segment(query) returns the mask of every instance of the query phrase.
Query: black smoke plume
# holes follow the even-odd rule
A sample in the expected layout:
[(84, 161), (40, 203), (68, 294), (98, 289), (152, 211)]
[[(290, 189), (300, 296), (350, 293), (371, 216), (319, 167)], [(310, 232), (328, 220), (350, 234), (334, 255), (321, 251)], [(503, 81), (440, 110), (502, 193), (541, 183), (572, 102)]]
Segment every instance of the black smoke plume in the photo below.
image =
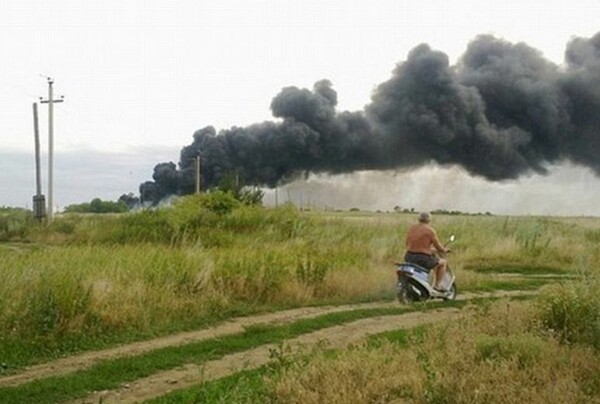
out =
[(237, 174), (243, 183), (273, 187), (311, 173), (344, 173), (359, 170), (407, 169), (434, 162), (441, 165), (460, 165), (471, 174), (494, 181), (517, 178), (523, 174), (546, 173), (548, 164), (569, 161), (588, 167), (600, 176), (600, 32), (591, 38), (575, 38), (567, 44), (564, 64), (559, 66), (545, 59), (540, 52), (524, 43), (513, 44), (491, 36), (480, 36), (471, 42), (456, 66), (450, 66), (447, 55), (422, 44), (413, 49), (406, 60), (396, 66), (390, 79), (378, 86), (365, 110), (356, 112), (336, 112), (337, 95), (328, 79), (317, 82), (312, 90), (286, 87), (272, 100), (271, 111), (281, 121), (260, 123), (245, 127), (235, 127), (217, 132), (210, 125), (195, 132), (192, 143), (182, 149), (178, 168), (174, 163), (160, 163), (154, 169), (153, 180), (139, 185), (142, 201), (155, 203), (168, 195), (194, 192), (194, 160), (200, 155), (203, 187), (214, 187), (226, 175)]

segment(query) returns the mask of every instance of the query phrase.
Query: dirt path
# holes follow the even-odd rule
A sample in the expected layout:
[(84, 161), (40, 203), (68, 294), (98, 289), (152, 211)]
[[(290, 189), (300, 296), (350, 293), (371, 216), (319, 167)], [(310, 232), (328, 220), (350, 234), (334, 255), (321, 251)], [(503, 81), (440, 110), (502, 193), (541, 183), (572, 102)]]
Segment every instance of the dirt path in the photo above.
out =
[[(396, 300), (386, 302), (378, 302), (337, 306), (307, 307), (248, 317), (236, 318), (207, 329), (176, 334), (146, 341), (142, 341), (104, 350), (88, 352), (25, 368), (18, 373), (0, 377), (0, 387), (15, 386), (47, 377), (64, 375), (89, 368), (99, 362), (116, 358), (139, 355), (157, 349), (210, 339), (226, 335), (243, 332), (246, 326), (261, 324), (285, 324), (301, 319), (311, 318), (330, 313), (361, 309), (398, 307)], [(506, 297), (531, 293), (533, 292), (501, 292), (459, 295), (459, 300), (465, 300), (477, 297)]]
[[(75, 401), (75, 403), (129, 403), (140, 402), (164, 395), (176, 389), (184, 389), (203, 382), (224, 377), (243, 370), (256, 368), (269, 362), (271, 350), (278, 348), (276, 344), (268, 344), (246, 351), (226, 356), (218, 360), (207, 362), (201, 366), (189, 364), (177, 369), (161, 372), (125, 385), (118, 389), (110, 391), (97, 392), (83, 399)], [(403, 328), (410, 328), (421, 325), (455, 318), (461, 314), (460, 310), (455, 308), (446, 308), (427, 312), (424, 316), (422, 312), (413, 312), (401, 315), (377, 317), (359, 320), (348, 324), (336, 326), (314, 332), (286, 341), (293, 351), (312, 347), (325, 341), (330, 348), (342, 348), (358, 342), (370, 335)]]
[(325, 314), (351, 310), (375, 308), (397, 307), (399, 303), (392, 301), (337, 306), (307, 307), (265, 314), (256, 316), (235, 318), (210, 328), (171, 335), (150, 340), (137, 342), (104, 350), (88, 352), (55, 360), (50, 362), (25, 368), (18, 373), (0, 377), (0, 387), (20, 385), (41, 378), (64, 375), (88, 368), (99, 362), (127, 356), (136, 356), (154, 350), (171, 346), (177, 346), (241, 332), (248, 326), (262, 324), (283, 324), (306, 318), (310, 318)]

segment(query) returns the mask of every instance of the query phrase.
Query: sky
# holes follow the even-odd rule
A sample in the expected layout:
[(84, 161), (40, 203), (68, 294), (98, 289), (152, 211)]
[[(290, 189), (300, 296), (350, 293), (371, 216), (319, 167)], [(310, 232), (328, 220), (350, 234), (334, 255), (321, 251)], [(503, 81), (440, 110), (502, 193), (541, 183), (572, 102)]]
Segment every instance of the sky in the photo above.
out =
[[(453, 65), (471, 42), (479, 34), (490, 34), (514, 43), (523, 42), (541, 51), (548, 60), (561, 65), (567, 42), (574, 37), (590, 37), (599, 31), (600, 2), (596, 1), (341, 1), (231, 1), (167, 1), (139, 0), (121, 1), (55, 0), (51, 2), (3, 0), (0, 5), (0, 205), (30, 207), (35, 188), (33, 145), (32, 103), (47, 97), (47, 76), (54, 79), (55, 96), (65, 95), (65, 102), (55, 105), (55, 200), (58, 210), (69, 204), (88, 201), (95, 197), (114, 200), (124, 193), (137, 192), (140, 183), (151, 178), (154, 165), (164, 161), (178, 162), (180, 149), (191, 142), (194, 131), (208, 125), (223, 129), (271, 120), (270, 102), (285, 86), (310, 87), (318, 80), (329, 78), (338, 94), (338, 111), (363, 110), (376, 86), (389, 78), (395, 65), (405, 60), (411, 49), (424, 42), (448, 55)], [(302, 202), (311, 200), (315, 206), (388, 210), (396, 206), (430, 209), (438, 208), (513, 214), (600, 215), (600, 179), (583, 167), (568, 165), (551, 167), (549, 176), (527, 176), (515, 181), (492, 183), (470, 176), (458, 168), (425, 167), (411, 172), (365, 172), (332, 177), (318, 175), (289, 185), (280, 192), (282, 198), (302, 194)], [(39, 107), (44, 162), (47, 154), (47, 110), (45, 104)], [(265, 201), (272, 203), (274, 195), (270, 190)], [(453, 189), (451, 199), (443, 189)]]

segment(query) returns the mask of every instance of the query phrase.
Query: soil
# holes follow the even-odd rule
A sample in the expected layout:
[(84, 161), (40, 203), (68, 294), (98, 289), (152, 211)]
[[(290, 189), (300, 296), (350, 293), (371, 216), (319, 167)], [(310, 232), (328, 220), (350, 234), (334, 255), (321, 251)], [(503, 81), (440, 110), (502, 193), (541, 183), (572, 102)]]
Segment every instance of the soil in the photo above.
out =
[[(68, 374), (86, 369), (102, 361), (116, 358), (139, 355), (154, 350), (171, 346), (177, 346), (241, 332), (250, 325), (267, 324), (285, 324), (301, 319), (311, 318), (330, 313), (359, 309), (397, 307), (399, 302), (393, 301), (335, 306), (307, 307), (247, 317), (236, 318), (207, 329), (181, 333), (145, 341), (137, 342), (109, 349), (84, 353), (25, 368), (15, 374), (0, 377), (0, 387), (15, 386), (48, 377)], [(166, 394), (171, 391), (188, 387), (208, 380), (217, 379), (245, 369), (251, 369), (267, 363), (270, 359), (271, 350), (276, 349), (276, 345), (265, 345), (246, 351), (226, 356), (218, 360), (208, 362), (200, 366), (191, 364), (185, 365), (179, 368), (163, 372), (126, 384), (115, 390), (91, 393), (88, 397), (75, 401), (79, 403), (137, 402)], [(332, 327), (301, 336), (285, 342), (294, 349), (309, 348), (325, 341), (331, 348), (344, 347), (362, 340), (369, 335), (395, 329), (406, 328), (453, 318), (459, 314), (460, 310), (452, 308), (445, 308), (427, 312), (425, 316), (421, 311), (399, 315), (368, 318), (342, 325)], [(505, 297), (534, 293), (515, 291), (473, 294), (461, 294), (458, 298), (464, 300), (480, 297)]]
[[(246, 351), (229, 355), (217, 360), (208, 362), (202, 365), (189, 364), (180, 368), (158, 373), (146, 378), (139, 379), (134, 382), (126, 384), (115, 390), (94, 393), (84, 399), (75, 401), (77, 403), (131, 403), (140, 402), (164, 395), (174, 390), (187, 388), (203, 382), (224, 377), (240, 371), (255, 368), (268, 363), (271, 359), (271, 352), (278, 349), (278, 345), (268, 344)], [(359, 320), (348, 324), (336, 326), (314, 332), (286, 341), (292, 352), (305, 349), (326, 343), (328, 348), (342, 348), (361, 341), (369, 335), (404, 328), (411, 328), (417, 326), (440, 321), (453, 319), (460, 314), (460, 310), (455, 308), (446, 308), (433, 311), (428, 311), (425, 315), (420, 312), (413, 312), (401, 315), (378, 317)]]

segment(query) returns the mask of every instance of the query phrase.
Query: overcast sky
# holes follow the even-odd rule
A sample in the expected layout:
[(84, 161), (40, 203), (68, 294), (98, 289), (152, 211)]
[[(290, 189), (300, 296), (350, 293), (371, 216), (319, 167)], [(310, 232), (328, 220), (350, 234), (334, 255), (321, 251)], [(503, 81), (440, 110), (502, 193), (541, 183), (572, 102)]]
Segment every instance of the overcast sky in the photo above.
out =
[[(55, 78), (55, 95), (65, 95), (65, 102), (55, 107), (56, 203), (59, 207), (97, 197), (116, 199), (121, 193), (136, 192), (140, 182), (151, 177), (155, 163), (171, 160), (177, 163), (179, 150), (191, 142), (193, 131), (210, 124), (219, 129), (272, 120), (269, 106), (272, 98), (285, 86), (310, 87), (323, 77), (331, 80), (338, 95), (338, 110), (360, 110), (369, 102), (374, 86), (388, 79), (395, 64), (403, 61), (410, 50), (422, 42), (446, 53), (454, 64), (477, 34), (491, 34), (512, 42), (526, 42), (556, 64), (562, 63), (566, 44), (573, 36), (590, 37), (599, 31), (600, 1), (350, 1), (252, 1), (162, 1), (140, 0), (119, 1), (55, 0), (48, 2), (24, 0), (1, 0), (0, 11), (0, 205), (29, 206), (34, 191), (32, 103), (47, 95), (46, 75)], [(526, 214), (599, 214), (600, 180), (586, 169), (570, 166), (553, 168), (549, 177), (536, 176), (508, 183), (494, 184), (471, 178), (459, 170), (427, 168), (416, 173), (366, 173), (336, 178), (312, 178), (309, 185), (317, 183), (328, 192), (313, 191), (323, 205), (352, 200), (364, 208), (390, 209), (410, 191), (409, 204), (425, 208), (446, 208)], [(440, 182), (464, 189), (463, 197), (448, 201), (436, 199), (433, 207), (425, 191)], [(47, 149), (47, 110), (40, 106), (43, 151)], [(365, 189), (381, 198), (363, 198)]]

